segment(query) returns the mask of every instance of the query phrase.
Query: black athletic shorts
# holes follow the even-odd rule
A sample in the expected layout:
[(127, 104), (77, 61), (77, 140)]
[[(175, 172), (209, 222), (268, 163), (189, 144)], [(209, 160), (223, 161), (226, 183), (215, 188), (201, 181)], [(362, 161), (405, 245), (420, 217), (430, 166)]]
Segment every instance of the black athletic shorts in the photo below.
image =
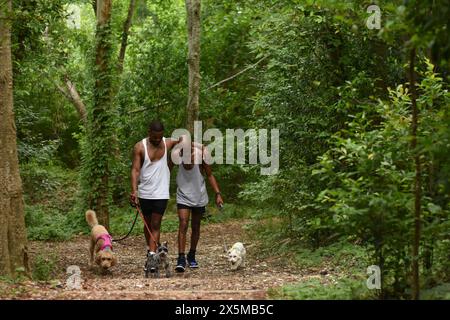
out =
[(141, 210), (144, 216), (149, 216), (153, 213), (157, 213), (158, 214), (163, 215), (167, 207), (168, 199), (145, 199), (139, 198), (139, 202)]
[(182, 204), (177, 204), (177, 209), (188, 209), (192, 211), (192, 213), (200, 214), (204, 214), (206, 212), (206, 208), (205, 206), (201, 207), (193, 207)]

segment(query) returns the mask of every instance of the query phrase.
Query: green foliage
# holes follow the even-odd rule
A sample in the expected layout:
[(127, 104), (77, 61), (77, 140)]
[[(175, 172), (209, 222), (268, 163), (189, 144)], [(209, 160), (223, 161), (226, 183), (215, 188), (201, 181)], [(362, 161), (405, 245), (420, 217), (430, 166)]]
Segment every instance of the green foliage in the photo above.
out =
[(295, 258), (298, 264), (306, 268), (316, 268), (325, 265), (339, 273), (349, 276), (353, 274), (357, 274), (361, 275), (365, 273), (367, 267), (372, 262), (365, 249), (365, 248), (360, 245), (354, 244), (347, 241), (338, 241), (331, 245), (312, 250), (307, 248), (289, 248), (289, 250), (295, 250)]
[(210, 201), (210, 205), (206, 208), (208, 217), (205, 222), (219, 223), (234, 219), (251, 219), (255, 217), (255, 208), (253, 207), (244, 205), (229, 203), (224, 204), (222, 211), (218, 209), (215, 204), (214, 201)]
[(364, 280), (345, 279), (347, 278), (333, 280), (333, 284), (325, 283), (319, 279), (314, 278), (298, 284), (285, 286), (281, 288), (277, 288), (269, 290), (269, 296), (271, 299), (294, 300), (360, 300), (375, 299), (376, 297), (373, 292), (366, 287)]
[[(351, 18), (343, 24), (340, 9), (296, 6), (292, 8), (280, 6), (275, 12), (261, 22), (261, 28), (255, 30), (255, 36), (251, 46), (260, 56), (270, 54), (270, 60), (261, 72), (260, 88), (254, 107), (253, 114), (259, 118), (257, 125), (278, 128), (281, 136), (280, 157), (280, 173), (273, 177), (259, 179), (247, 185), (240, 195), (245, 200), (272, 206), (276, 215), (281, 216), (286, 222), (284, 229), (288, 237), (305, 241), (316, 247), (325, 244), (333, 239), (332, 220), (330, 215), (323, 213), (323, 208), (315, 206), (315, 200), (326, 184), (320, 181), (312, 174), (318, 157), (330, 147), (329, 138), (337, 131), (344, 127), (348, 114), (357, 108), (357, 104), (368, 101), (370, 96), (383, 94), (382, 88), (394, 81), (398, 72), (388, 72), (399, 68), (394, 49), (390, 50), (371, 33), (366, 29), (354, 28)], [(373, 56), (372, 52), (381, 52)]]
[(13, 2), (14, 16), (12, 29), (12, 43), (14, 87), (14, 105), (20, 158), (21, 162), (28, 161), (32, 158), (36, 159), (48, 154), (46, 148), (54, 149), (54, 155), (71, 169), (79, 163), (78, 159), (79, 155), (76, 143), (71, 134), (78, 130), (78, 120), (75, 110), (68, 101), (56, 88), (56, 84), (62, 84), (61, 79), (66, 72), (62, 67), (69, 58), (68, 31), (65, 21), (64, 1), (55, 1), (45, 0), (27, 1), (18, 0)]
[(58, 211), (57, 209), (53, 209), (42, 205), (27, 205), (25, 208), (25, 222), (27, 227), (28, 239), (33, 240), (57, 240), (61, 241), (70, 239), (73, 234), (73, 230), (70, 227), (69, 219), (67, 215)]
[(74, 194), (78, 191), (77, 173), (66, 169), (56, 165), (34, 162), (30, 162), (21, 165), (21, 176), (27, 203), (32, 204), (43, 203), (47, 204), (52, 208), (62, 211), (69, 211), (74, 205), (75, 201)]
[[(113, 238), (118, 238), (127, 234), (131, 227), (135, 217), (136, 211), (131, 208), (121, 208), (113, 207), (110, 213), (110, 233), (115, 237)], [(141, 218), (137, 216), (137, 220), (131, 235), (142, 235), (143, 230), (144, 226)]]
[(79, 189), (77, 173), (68, 170), (55, 165), (35, 162), (21, 164), (21, 174), (26, 203), (25, 210), (25, 220), (29, 239), (36, 240), (64, 240), (68, 239), (80, 229), (73, 227), (74, 213), (76, 209), (77, 193)]
[(420, 297), (423, 300), (450, 300), (450, 283), (446, 283), (432, 288), (431, 289), (423, 290)]
[(33, 280), (44, 281), (48, 281), (52, 279), (56, 276), (57, 270), (57, 257), (54, 255), (44, 255), (40, 254), (35, 257), (34, 262), (32, 268), (33, 271), (32, 276)]
[(165, 218), (161, 225), (161, 230), (162, 234), (169, 232), (177, 232), (179, 227), (179, 224), (178, 217), (174, 216), (169, 217), (165, 217)]
[[(257, 118), (256, 125), (278, 127), (281, 132), (281, 171), (276, 177), (264, 177), (248, 183), (240, 194), (242, 199), (272, 210), (275, 217), (273, 231), (268, 235), (258, 226), (259, 233), (266, 242), (304, 243), (316, 248), (330, 243), (343, 236), (353, 241), (361, 241), (371, 254), (371, 261), (381, 266), (388, 293), (398, 297), (406, 294), (409, 282), (413, 225), (413, 189), (415, 169), (412, 161), (414, 152), (420, 152), (425, 170), (423, 176), (427, 185), (422, 203), (423, 213), (423, 250), (420, 255), (428, 269), (442, 269), (441, 257), (431, 256), (436, 239), (446, 239), (448, 232), (447, 165), (435, 159), (448, 158), (448, 90), (442, 79), (433, 73), (433, 66), (426, 61), (420, 64), (419, 105), (420, 111), (419, 138), (419, 150), (410, 150), (410, 96), (406, 85), (397, 85), (404, 81), (402, 56), (407, 57), (399, 39), (408, 27), (407, 19), (402, 21), (403, 27), (388, 28), (397, 22), (389, 19), (381, 33), (388, 33), (390, 37), (379, 38), (377, 34), (356, 25), (360, 17), (355, 8), (334, 4), (321, 9), (320, 4), (308, 6), (295, 5), (291, 8), (282, 4), (272, 7), (271, 16), (261, 20), (261, 29), (255, 29), (251, 46), (260, 56), (270, 53), (270, 59), (261, 74), (262, 79), (253, 112)], [(409, 15), (414, 16), (415, 1), (406, 9)], [(391, 12), (398, 10), (394, 5), (382, 8)], [(442, 26), (443, 21), (438, 19), (433, 22)], [(418, 31), (417, 37), (428, 37)], [(350, 8), (355, 16), (347, 15)]]
[(285, 255), (292, 251), (296, 252), (294, 258), (299, 266), (304, 270), (326, 270), (327, 275), (313, 276), (305, 279), (301, 282), (280, 287), (269, 290), (269, 296), (274, 299), (313, 300), (329, 299), (342, 300), (376, 299), (378, 292), (367, 288), (366, 282), (367, 278), (366, 270), (368, 265), (370, 265), (370, 260), (364, 247), (344, 241), (338, 241), (331, 245), (322, 247), (315, 250), (304, 248), (291, 244), (283, 248), (278, 248), (277, 254)]
[[(27, 275), (25, 269), (22, 267), (18, 267), (20, 268), (16, 268), (16, 273), (15, 277), (7, 276), (0, 276), (0, 295), (1, 293), (3, 297), (10, 293), (8, 289), (10, 289), (8, 286), (6, 289), (1, 287), (3, 283), (8, 284), (19, 284), (25, 281), (29, 280), (29, 276)], [(22, 291), (19, 286), (18, 291)]]
[[(448, 7), (444, 1), (376, 1), (382, 11), (382, 30), (369, 30), (366, 26), (368, 1), (347, 1), (203, 0), (202, 5), (202, 27), (200, 116), (204, 128), (280, 129), (280, 172), (273, 176), (260, 176), (257, 166), (235, 165), (213, 166), (214, 173), (219, 182), (226, 204), (222, 213), (210, 205), (211, 219), (204, 222), (221, 222), (230, 219), (248, 219), (252, 222), (245, 226), (261, 240), (262, 253), (294, 251), (302, 267), (331, 262), (333, 256), (346, 261), (345, 249), (334, 245), (343, 239), (361, 245), (347, 255), (362, 257), (356, 262), (382, 265), (385, 287), (393, 297), (408, 297), (413, 223), (413, 155), (419, 152), (423, 171), (421, 262), (424, 288), (432, 288), (423, 297), (438, 297), (448, 281), (450, 165), (450, 105), (448, 89), (450, 57), (448, 43)], [(19, 155), (26, 202), (26, 219), (30, 238), (62, 240), (80, 232), (88, 233), (83, 211), (89, 206), (95, 208), (100, 197), (110, 210), (112, 234), (119, 236), (129, 231), (134, 215), (127, 205), (132, 146), (146, 135), (149, 121), (158, 117), (165, 123), (167, 136), (176, 128), (184, 127), (187, 90), (187, 39), (184, 1), (178, 0), (138, 1), (130, 33), (123, 72), (117, 73), (117, 57), (129, 0), (114, 1), (111, 24), (96, 31), (96, 20), (91, 1), (14, 0), (13, 34), (14, 96)], [(372, 298), (359, 290), (359, 279), (350, 278), (334, 285), (320, 286), (317, 280), (284, 290), (280, 295), (287, 298), (321, 297), (328, 292), (334, 298)], [(417, 150), (410, 150), (411, 100), (405, 68), (411, 48), (417, 48), (419, 126)], [(88, 110), (88, 126), (84, 125), (69, 98), (60, 92), (68, 79), (74, 84)], [(77, 4), (81, 10), (81, 28), (68, 27), (66, 4)], [(163, 222), (163, 232), (176, 231), (178, 222), (172, 201)], [(97, 46), (103, 46), (106, 68), (97, 68), (94, 62)], [(211, 86), (238, 73), (262, 58), (261, 62), (238, 76), (215, 87)], [(139, 218), (133, 234), (141, 234), (143, 226)], [(368, 254), (363, 260), (360, 249)]]
[[(382, 102), (368, 109), (363, 108), (348, 124), (348, 128), (333, 135), (334, 147), (321, 157), (321, 168), (314, 172), (320, 180), (329, 180), (329, 188), (323, 190), (317, 199), (320, 204), (330, 204), (329, 210), (332, 214), (333, 227), (344, 234), (354, 235), (369, 247), (377, 264), (383, 266), (385, 281), (392, 284), (400, 291), (408, 285), (412, 233), (414, 220), (412, 211), (414, 198), (411, 187), (414, 182), (414, 166), (411, 153), (409, 132), (411, 119), (409, 112), (410, 99), (407, 88), (400, 86), (395, 90), (390, 90), (390, 102)], [(421, 97), (418, 103), (424, 114), (419, 133), (421, 150), (429, 150), (433, 142), (429, 141), (430, 133), (438, 128), (434, 126), (442, 121), (441, 115), (448, 105), (449, 94), (442, 84), (441, 79), (432, 73), (432, 65), (420, 85)], [(431, 240), (445, 239), (449, 225), (447, 193), (435, 190), (423, 198), (423, 233), (424, 243)], [(440, 167), (433, 159), (433, 152), (423, 153), (423, 165), (443, 172), (438, 176), (446, 176), (445, 169)], [(444, 137), (439, 143), (448, 144)]]

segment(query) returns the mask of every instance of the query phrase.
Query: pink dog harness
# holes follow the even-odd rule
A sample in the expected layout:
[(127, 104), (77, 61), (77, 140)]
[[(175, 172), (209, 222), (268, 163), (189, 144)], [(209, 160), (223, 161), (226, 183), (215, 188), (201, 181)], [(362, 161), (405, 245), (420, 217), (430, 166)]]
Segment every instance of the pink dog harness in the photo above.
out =
[(108, 234), (103, 234), (97, 237), (97, 241), (101, 239), (103, 240), (103, 243), (100, 249), (101, 250), (103, 250), (108, 247), (112, 250), (112, 241), (111, 243), (112, 237)]

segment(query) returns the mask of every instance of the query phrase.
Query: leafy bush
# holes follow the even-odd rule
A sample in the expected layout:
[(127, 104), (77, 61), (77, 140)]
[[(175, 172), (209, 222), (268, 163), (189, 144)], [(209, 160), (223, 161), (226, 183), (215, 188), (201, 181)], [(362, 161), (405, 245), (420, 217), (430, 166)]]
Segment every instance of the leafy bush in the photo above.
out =
[(25, 222), (27, 227), (28, 239), (33, 240), (67, 240), (74, 234), (74, 230), (70, 228), (68, 216), (63, 214), (59, 211), (42, 205), (26, 205), (25, 210)]
[(32, 269), (32, 274), (33, 280), (46, 281), (50, 280), (56, 276), (57, 261), (57, 257), (54, 255), (50, 255), (46, 256), (42, 255), (37, 255), (34, 261)]
[(364, 280), (359, 280), (344, 278), (334, 280), (332, 284), (326, 282), (316, 278), (314, 278), (298, 284), (290, 285), (269, 290), (269, 297), (273, 299), (296, 300), (348, 300), (371, 299), (375, 299), (376, 297), (375, 293), (367, 288)]
[(34, 240), (65, 240), (70, 238), (74, 234), (80, 230), (79, 224), (74, 222), (79, 221), (75, 212), (77, 207), (77, 202), (78, 178), (76, 173), (54, 165), (48, 165), (32, 162), (21, 165), (21, 176), (23, 181), (25, 200), (25, 220), (29, 239)]
[(364, 247), (344, 241), (338, 241), (331, 245), (312, 250), (307, 248), (289, 248), (295, 252), (295, 257), (297, 264), (305, 268), (319, 268), (324, 265), (328, 268), (332, 268), (337, 272), (341, 274), (345, 274), (349, 276), (357, 274), (365, 274), (366, 269), (370, 264), (370, 258)]
[(450, 283), (445, 283), (429, 289), (423, 290), (421, 293), (420, 298), (424, 300), (450, 300)]
[(374, 299), (378, 297), (379, 291), (368, 289), (366, 284), (367, 278), (366, 270), (370, 263), (370, 259), (364, 247), (344, 241), (337, 241), (336, 243), (313, 250), (292, 245), (278, 251), (294, 252), (297, 265), (301, 266), (303, 270), (326, 270), (327, 274), (320, 276), (315, 276), (300, 283), (287, 285), (279, 288), (274, 288), (269, 291), (269, 297), (276, 299), (293, 299), (298, 300), (319, 299), (337, 299), (341, 300), (356, 299)]
[[(274, 5), (271, 15), (262, 20), (253, 31), (253, 40), (249, 45), (259, 56), (268, 55), (269, 59), (260, 72), (259, 90), (255, 98), (253, 113), (258, 119), (254, 126), (280, 129), (280, 172), (274, 177), (260, 177), (247, 183), (240, 194), (242, 199), (270, 209), (285, 221), (281, 231), (289, 238), (303, 241), (316, 248), (334, 241), (336, 231), (333, 227), (333, 220), (326, 207), (317, 205), (316, 198), (327, 186), (327, 182), (319, 179), (312, 174), (317, 165), (317, 158), (330, 148), (330, 136), (346, 127), (347, 117), (357, 111), (361, 103), (371, 104), (369, 96), (385, 97), (384, 87), (395, 83), (401, 74), (396, 48), (388, 50), (386, 45), (366, 29), (357, 28), (358, 10), (336, 4), (323, 7), (312, 5)], [(356, 16), (354, 20), (348, 16), (349, 9)], [(373, 55), (377, 51), (382, 55)]]
[[(313, 172), (319, 180), (328, 181), (329, 188), (323, 190), (317, 199), (319, 205), (328, 204), (334, 226), (342, 234), (354, 236), (362, 241), (372, 254), (372, 258), (382, 269), (384, 283), (394, 295), (405, 294), (410, 275), (412, 235), (414, 219), (413, 212), (414, 195), (411, 191), (414, 184), (415, 169), (410, 144), (410, 126), (411, 118), (409, 108), (411, 102), (408, 89), (401, 85), (395, 90), (390, 90), (390, 101), (380, 103), (374, 106), (362, 106), (360, 112), (352, 116), (352, 120), (347, 123), (348, 129), (342, 130), (335, 134), (332, 139), (334, 146), (320, 158), (321, 167)], [(446, 176), (448, 172), (434, 160), (435, 156), (430, 148), (434, 143), (429, 140), (430, 133), (440, 129), (433, 124), (442, 123), (442, 110), (446, 110), (450, 97), (440, 78), (433, 74), (433, 66), (429, 66), (419, 87), (421, 96), (418, 104), (423, 115), (419, 130), (419, 142), (424, 168), (431, 167), (441, 172), (440, 176)], [(422, 200), (423, 220), (423, 249), (420, 255), (424, 258), (431, 240), (444, 239), (448, 233), (449, 221), (448, 197), (443, 191), (447, 187), (442, 183), (442, 190), (426, 191)], [(424, 171), (422, 179), (427, 179), (428, 171)], [(439, 143), (449, 143), (443, 136)]]
[(78, 188), (77, 173), (53, 164), (47, 164), (36, 162), (22, 163), (20, 172), (23, 184), (25, 199), (26, 203), (31, 204), (43, 203), (48, 204), (51, 208), (56, 208), (62, 211), (69, 211), (74, 207), (76, 200), (76, 196)]

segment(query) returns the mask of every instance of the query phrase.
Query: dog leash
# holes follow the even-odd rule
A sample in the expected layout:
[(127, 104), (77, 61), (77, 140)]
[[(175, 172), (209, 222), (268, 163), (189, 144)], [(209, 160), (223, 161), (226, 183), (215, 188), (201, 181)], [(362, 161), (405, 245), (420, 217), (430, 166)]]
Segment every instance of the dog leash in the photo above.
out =
[[(226, 243), (222, 233), (221, 232), (221, 236), (223, 244), (224, 252), (227, 252), (228, 251)], [(219, 209), (221, 213), (222, 215), (223, 213), (223, 209), (224, 211), (223, 205), (222, 203), (219, 207)]]
[[(158, 241), (156, 241), (156, 240), (151, 232), (151, 230), (147, 224), (143, 214), (140, 208), (140, 205), (138, 204), (134, 204), (134, 206), (141, 217), (146, 228), (149, 233), (149, 234), (151, 238), (158, 247)], [(133, 204), (132, 205), (133, 207)]]
[[(228, 251), (226, 243), (222, 233), (220, 233), (220, 236), (223, 243), (223, 247), (225, 253), (226, 252)], [(219, 205), (218, 207), (221, 213), (223, 213), (224, 207), (223, 209), (223, 204)], [(209, 215), (205, 214), (205, 217), (208, 223), (210, 222), (210, 216), (212, 215)]]
[(114, 242), (118, 242), (123, 240), (127, 238), (131, 233), (135, 225), (137, 218), (138, 215), (140, 215), (143, 221), (145, 227), (149, 233), (149, 234), (151, 238), (155, 243), (157, 246), (158, 244), (158, 243), (155, 239), (148, 225), (147, 224), (139, 205), (135, 203), (131, 203), (130, 201), (130, 205), (136, 209), (136, 215), (132, 226), (130, 230), (127, 235), (117, 240), (113, 239)]
[(111, 241), (115, 242), (119, 242), (124, 240), (129, 237), (129, 236), (134, 228), (135, 224), (137, 220), (137, 218), (139, 214), (137, 211), (136, 213), (133, 224), (132, 225), (128, 233), (123, 237), (119, 239), (114, 239)]

